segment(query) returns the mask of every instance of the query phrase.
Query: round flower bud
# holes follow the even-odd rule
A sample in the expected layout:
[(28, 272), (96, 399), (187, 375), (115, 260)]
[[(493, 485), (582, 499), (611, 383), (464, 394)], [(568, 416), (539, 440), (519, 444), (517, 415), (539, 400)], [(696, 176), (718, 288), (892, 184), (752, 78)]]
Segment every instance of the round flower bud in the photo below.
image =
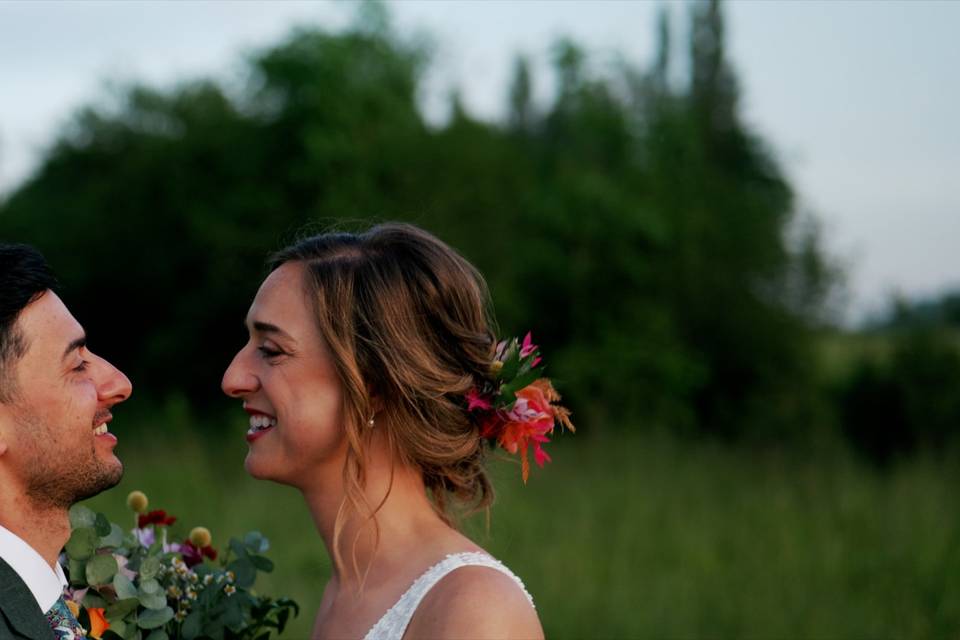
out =
[(130, 493), (127, 498), (127, 504), (129, 508), (135, 512), (140, 513), (146, 512), (148, 504), (147, 496), (143, 492), (136, 490)]
[(199, 548), (203, 548), (211, 544), (212, 538), (210, 531), (204, 527), (194, 527), (189, 534), (189, 539), (192, 544)]

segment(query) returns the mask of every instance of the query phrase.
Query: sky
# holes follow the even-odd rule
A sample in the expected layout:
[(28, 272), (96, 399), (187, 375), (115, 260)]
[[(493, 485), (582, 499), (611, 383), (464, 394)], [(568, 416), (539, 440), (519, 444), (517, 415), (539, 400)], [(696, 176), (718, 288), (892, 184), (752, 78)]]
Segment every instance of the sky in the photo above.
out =
[[(768, 142), (797, 191), (799, 207), (820, 219), (827, 247), (847, 272), (847, 319), (852, 322), (880, 309), (893, 293), (922, 297), (960, 286), (960, 178), (960, 84), (954, 78), (960, 63), (960, 1), (733, 1), (726, 3), (729, 55), (740, 81), (744, 120)], [(30, 1), (0, 0), (0, 193), (14, 189), (37, 166), (45, 149), (79, 106), (104, 99), (105, 87), (135, 80), (163, 87), (198, 76), (240, 77), (245, 55), (280, 41), (297, 23), (338, 29), (349, 23), (357, 5), (347, 1), (139, 2)], [(521, 51), (543, 72), (535, 74), (535, 95), (546, 102), (552, 88), (546, 71), (552, 41), (570, 35), (599, 66), (621, 56), (643, 67), (652, 58), (655, 15), (660, 3), (622, 1), (531, 1), (406, 0), (387, 3), (398, 32), (429, 38), (434, 53), (422, 100), (428, 119), (442, 121), (450, 88), (457, 86), (469, 111), (490, 120), (502, 116), (513, 57)], [(672, 20), (678, 58), (684, 55), (687, 4), (664, 2)]]

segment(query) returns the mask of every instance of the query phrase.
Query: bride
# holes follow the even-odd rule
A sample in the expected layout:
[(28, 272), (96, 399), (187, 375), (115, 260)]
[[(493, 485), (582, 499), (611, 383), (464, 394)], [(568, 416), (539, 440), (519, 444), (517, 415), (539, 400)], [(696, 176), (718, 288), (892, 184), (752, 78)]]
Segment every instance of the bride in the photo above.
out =
[[(312, 634), (314, 638), (541, 638), (543, 632), (531, 598), (519, 578), (454, 527), (452, 507), (489, 508), (494, 492), (483, 466), (489, 439), (522, 456), (524, 480), (528, 471), (527, 450), (532, 447), (538, 465), (549, 459), (541, 448), (556, 419), (569, 427), (566, 410), (550, 402), (559, 399), (544, 378), (516, 392), (536, 376), (536, 348), (528, 340), (497, 345), (490, 328), (488, 295), (482, 277), (465, 259), (432, 235), (408, 224), (382, 224), (361, 234), (333, 233), (311, 237), (277, 253), (246, 317), (249, 339), (225, 372), (221, 386), (227, 395), (241, 400), (250, 420), (245, 468), (253, 476), (299, 488), (333, 562), (332, 576), (324, 591)], [(516, 374), (518, 367), (523, 376), (511, 388), (500, 372)]]

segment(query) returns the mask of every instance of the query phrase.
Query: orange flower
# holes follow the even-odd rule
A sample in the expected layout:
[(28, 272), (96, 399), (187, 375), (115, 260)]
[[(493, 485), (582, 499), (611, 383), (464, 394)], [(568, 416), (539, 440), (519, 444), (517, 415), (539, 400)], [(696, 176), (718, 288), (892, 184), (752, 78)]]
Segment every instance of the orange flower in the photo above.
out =
[(87, 611), (89, 616), (91, 628), (89, 632), (90, 637), (100, 640), (101, 636), (110, 626), (105, 617), (104, 616), (104, 608), (88, 608)]
[(542, 380), (538, 380), (517, 392), (515, 405), (507, 414), (507, 421), (500, 434), (498, 440), (501, 446), (511, 454), (520, 453), (522, 468), (522, 478), (525, 484), (529, 476), (528, 448), (533, 447), (534, 458), (538, 466), (542, 467), (544, 463), (550, 461), (550, 457), (542, 448), (542, 444), (549, 442), (548, 434), (552, 433), (554, 426), (554, 411), (548, 398), (549, 392), (552, 388)]

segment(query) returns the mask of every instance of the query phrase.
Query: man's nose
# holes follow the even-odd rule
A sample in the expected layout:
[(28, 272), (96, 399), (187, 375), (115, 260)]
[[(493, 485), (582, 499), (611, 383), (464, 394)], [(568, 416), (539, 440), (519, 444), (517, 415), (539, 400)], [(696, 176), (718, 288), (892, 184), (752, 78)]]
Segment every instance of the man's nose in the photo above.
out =
[(112, 406), (128, 399), (132, 392), (132, 384), (125, 374), (102, 358), (100, 358), (104, 371), (102, 380), (98, 387), (98, 396), (101, 402), (105, 402)]

